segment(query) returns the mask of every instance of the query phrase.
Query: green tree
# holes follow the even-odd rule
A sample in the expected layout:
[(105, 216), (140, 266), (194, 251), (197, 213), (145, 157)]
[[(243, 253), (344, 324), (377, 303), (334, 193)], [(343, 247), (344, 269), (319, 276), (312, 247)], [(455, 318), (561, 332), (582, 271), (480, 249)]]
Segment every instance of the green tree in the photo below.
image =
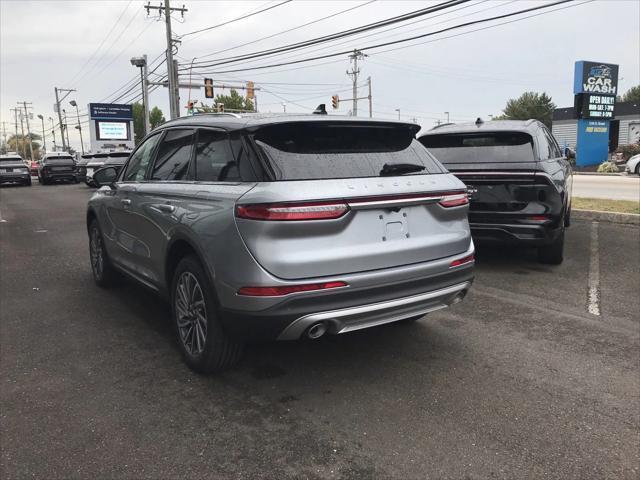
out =
[(502, 116), (495, 119), (524, 120), (535, 119), (540, 121), (550, 128), (551, 127), (553, 112), (556, 106), (552, 101), (551, 97), (544, 92), (540, 94), (535, 92), (526, 92), (516, 99), (510, 99), (507, 103)]
[(156, 106), (150, 112), (150, 127), (152, 130), (156, 128), (166, 122), (166, 120), (161, 109)]
[(29, 137), (31, 139), (33, 150), (34, 159), (37, 160), (41, 158), (40, 145), (39, 140), (41, 140), (41, 136), (31, 132), (30, 137), (28, 134), (23, 136), (19, 134), (10, 136), (7, 140), (7, 147), (8, 151), (16, 152), (24, 159), (30, 159)]
[[(144, 136), (144, 111), (143, 106), (140, 102), (133, 103), (134, 131), (134, 138), (136, 146), (141, 141)], [(153, 129), (157, 127), (166, 121), (161, 109), (156, 106), (150, 111), (149, 116), (150, 128)]]
[(618, 102), (640, 102), (640, 85), (635, 85), (637, 86), (632, 87), (623, 94), (622, 97), (618, 96), (617, 99)]
[[(217, 95), (213, 101), (217, 104), (223, 104), (225, 111), (247, 111), (254, 112), (254, 105), (252, 101), (238, 94), (237, 90), (231, 89), (230, 95)], [(211, 112), (215, 111), (214, 105), (210, 106), (202, 103), (201, 111), (207, 112)]]

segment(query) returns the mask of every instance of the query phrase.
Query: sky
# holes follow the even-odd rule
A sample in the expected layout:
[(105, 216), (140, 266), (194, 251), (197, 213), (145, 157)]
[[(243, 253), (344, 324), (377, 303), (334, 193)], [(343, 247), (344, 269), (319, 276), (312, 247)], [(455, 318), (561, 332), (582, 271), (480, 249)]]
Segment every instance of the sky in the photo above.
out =
[[(309, 112), (322, 102), (330, 109), (331, 95), (337, 94), (343, 99), (352, 98), (349, 55), (278, 67), (222, 73), (226, 70), (236, 70), (359, 49), (368, 56), (359, 62), (359, 96), (367, 96), (366, 79), (371, 76), (373, 117), (413, 120), (428, 129), (438, 121), (464, 122), (500, 114), (507, 101), (526, 91), (547, 92), (559, 108), (573, 105), (573, 62), (589, 60), (620, 64), (620, 93), (640, 83), (640, 0), (580, 0), (515, 17), (469, 26), (374, 50), (368, 46), (432, 32), (463, 23), (546, 4), (553, 0), (475, 0), (401, 23), (265, 59), (256, 59), (215, 67), (189, 69), (191, 63), (210, 61), (287, 45), (338, 32), (435, 5), (444, 1), (392, 1), (388, 0), (330, 1), (294, 0), (224, 1), (184, 0), (170, 5), (188, 9), (184, 16), (174, 12), (172, 22), (174, 36), (181, 40), (176, 57), (182, 67), (181, 82), (201, 84), (206, 76), (219, 83), (244, 85), (249, 80), (256, 84), (260, 112)], [(86, 122), (87, 103), (111, 101), (124, 94), (117, 102), (131, 100), (140, 93), (139, 70), (130, 64), (129, 58), (147, 53), (152, 69), (163, 60), (166, 47), (165, 22), (143, 8), (147, 1), (51, 1), (0, 0), (0, 121), (4, 121), (8, 136), (15, 130), (12, 109), (21, 101), (32, 102), (34, 118), (30, 125), (39, 135), (42, 129), (38, 114), (43, 115), (49, 143), (55, 88), (76, 89), (62, 102), (68, 116), (75, 118), (75, 108), (67, 103), (73, 99), (80, 105), (80, 122)], [(150, 94), (150, 107), (159, 106), (169, 119), (168, 90), (159, 86)], [(203, 90), (181, 90), (181, 106), (189, 99), (205, 100)], [(246, 18), (199, 33), (189, 33), (254, 13)], [(342, 101), (338, 110), (330, 113), (348, 114), (352, 106), (350, 101)], [(150, 78), (157, 81), (166, 73), (166, 66), (161, 64)], [(368, 116), (368, 101), (358, 102), (358, 115)], [(77, 130), (70, 128), (71, 145), (80, 148)], [(536, 14), (530, 18), (499, 25), (504, 22)], [(216, 88), (216, 94), (229, 92)]]

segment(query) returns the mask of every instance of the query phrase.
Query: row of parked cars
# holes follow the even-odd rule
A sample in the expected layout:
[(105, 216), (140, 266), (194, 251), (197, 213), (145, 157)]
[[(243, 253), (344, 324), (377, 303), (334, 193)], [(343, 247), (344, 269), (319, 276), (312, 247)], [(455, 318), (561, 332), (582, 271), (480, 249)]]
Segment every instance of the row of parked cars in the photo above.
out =
[(411, 322), (462, 300), (474, 281), (475, 242), (517, 242), (537, 248), (542, 263), (562, 263), (565, 229), (570, 225), (572, 164), (542, 122), (497, 121), (441, 126), (416, 137), (421, 127), (410, 123), (320, 115), (290, 116), (207, 114), (173, 120), (156, 129), (141, 142), (122, 170), (108, 166), (93, 173), (93, 181), (99, 188), (89, 201), (86, 217), (93, 277), (98, 285), (107, 287), (124, 274), (169, 300), (180, 350), (187, 364), (199, 373), (225, 369), (237, 362), (247, 341), (258, 339), (294, 340), (348, 332), (394, 322)]
[(38, 161), (23, 160), (21, 156), (14, 152), (0, 156), (0, 183), (15, 183), (30, 186), (32, 182), (31, 177), (37, 175), (39, 183), (46, 185), (57, 182), (85, 182), (88, 186), (95, 187), (93, 180), (93, 172), (106, 166), (113, 167), (117, 170), (121, 169), (129, 156), (129, 151), (114, 152), (82, 155), (81, 159), (77, 162), (71, 154), (64, 152), (48, 152)]

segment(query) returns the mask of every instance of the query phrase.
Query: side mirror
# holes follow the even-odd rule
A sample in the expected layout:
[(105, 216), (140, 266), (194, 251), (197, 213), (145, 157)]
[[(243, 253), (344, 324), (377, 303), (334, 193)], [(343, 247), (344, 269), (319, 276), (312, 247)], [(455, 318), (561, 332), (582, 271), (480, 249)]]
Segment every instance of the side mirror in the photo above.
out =
[(111, 186), (115, 181), (118, 175), (117, 169), (113, 167), (105, 167), (94, 172), (93, 177), (93, 181), (98, 188), (106, 185)]
[(570, 159), (574, 159), (576, 158), (576, 154), (574, 150), (568, 147), (566, 147), (565, 150), (565, 155), (570, 161)]

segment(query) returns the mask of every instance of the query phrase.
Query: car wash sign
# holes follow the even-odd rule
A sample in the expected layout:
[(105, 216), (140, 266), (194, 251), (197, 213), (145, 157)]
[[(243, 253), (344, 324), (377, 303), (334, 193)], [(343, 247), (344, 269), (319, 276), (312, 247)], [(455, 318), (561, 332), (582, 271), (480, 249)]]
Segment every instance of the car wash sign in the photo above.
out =
[(580, 166), (597, 165), (608, 159), (609, 135), (609, 123), (615, 116), (615, 103), (618, 86), (618, 65), (601, 62), (585, 61), (576, 61), (575, 65), (574, 84), (574, 100), (575, 114), (578, 119), (577, 152), (577, 164)]
[(619, 65), (607, 64), (600, 62), (580, 61), (575, 63), (574, 89), (574, 93), (589, 93), (609, 95), (617, 95), (618, 75)]

